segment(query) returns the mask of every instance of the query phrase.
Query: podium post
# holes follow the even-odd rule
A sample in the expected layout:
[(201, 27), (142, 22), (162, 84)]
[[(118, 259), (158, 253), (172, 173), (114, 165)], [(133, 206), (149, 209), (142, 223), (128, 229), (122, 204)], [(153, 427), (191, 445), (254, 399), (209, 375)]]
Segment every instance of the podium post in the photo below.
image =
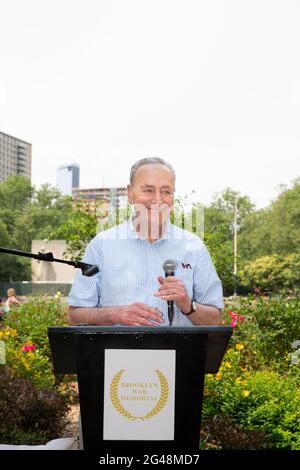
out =
[(203, 389), (205, 373), (217, 373), (232, 333), (232, 328), (223, 326), (197, 326), (188, 328), (174, 327), (115, 327), (75, 326), (73, 327), (49, 327), (48, 332), (54, 369), (57, 374), (77, 374), (84, 449), (109, 453), (136, 454), (160, 452), (177, 452), (181, 449), (199, 451)]

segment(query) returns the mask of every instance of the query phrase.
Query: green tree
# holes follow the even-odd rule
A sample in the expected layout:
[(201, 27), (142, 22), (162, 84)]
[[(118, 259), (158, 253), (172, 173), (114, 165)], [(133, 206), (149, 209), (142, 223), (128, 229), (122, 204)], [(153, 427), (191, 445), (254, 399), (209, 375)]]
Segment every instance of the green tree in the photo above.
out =
[(15, 225), (14, 236), (17, 246), (22, 246), (25, 251), (31, 251), (31, 243), (33, 239), (52, 239), (56, 238), (57, 228), (66, 223), (72, 211), (72, 201), (71, 197), (63, 196), (56, 188), (52, 187), (48, 184), (44, 184), (40, 189), (33, 192), (31, 203), (26, 205), (23, 211), (18, 218)]
[(243, 222), (246, 216), (254, 211), (255, 207), (248, 196), (244, 196), (240, 194), (240, 192), (232, 190), (232, 189), (228, 187), (220, 193), (215, 194), (209, 207), (213, 208), (218, 210), (226, 216), (231, 224), (232, 224), (233, 217), (235, 205), (235, 201), (237, 201), (238, 213), (238, 223), (243, 227)]
[(17, 220), (23, 212), (25, 208), (29, 203), (32, 195), (33, 189), (28, 178), (21, 176), (10, 176), (0, 184), (0, 220), (5, 223), (9, 235), (12, 243), (13, 243), (15, 225)]
[(265, 209), (249, 214), (245, 220), (245, 230), (242, 230), (240, 236), (240, 248), (243, 259), (247, 261), (269, 255), (285, 255), (300, 252), (300, 178), (296, 178), (292, 183), (292, 187), (282, 186), (279, 196)]
[(243, 230), (239, 234), (239, 252), (243, 263), (256, 258), (272, 254), (272, 247), (270, 243), (270, 231), (269, 227), (271, 223), (271, 212), (269, 208), (256, 211), (250, 214), (245, 218)]
[[(204, 220), (205, 224), (204, 240), (210, 252), (220, 278), (222, 282), (225, 295), (229, 295), (233, 292), (235, 279), (233, 275), (234, 253), (234, 226), (235, 204), (237, 205), (237, 220), (238, 230), (241, 231), (245, 229), (245, 221), (249, 214), (254, 212), (254, 205), (247, 196), (244, 196), (230, 188), (226, 188), (223, 192), (215, 195), (210, 205), (205, 208), (205, 216)], [(237, 261), (239, 266), (241, 259), (238, 253)]]
[[(53, 237), (66, 240), (67, 244), (67, 249), (65, 255), (71, 259), (81, 260), (82, 259), (85, 249), (90, 240), (97, 234), (98, 219), (99, 217), (105, 219), (107, 218), (108, 213), (104, 212), (99, 214), (101, 203), (93, 205), (87, 204), (83, 199), (78, 199), (68, 215), (68, 218), (59, 225), (53, 233)], [(108, 228), (108, 224), (104, 224), (103, 229)]]
[[(38, 190), (31, 186), (29, 179), (21, 176), (10, 176), (0, 186), (0, 240), (2, 246), (23, 251), (31, 251), (31, 243), (33, 239), (55, 238), (55, 233), (58, 227), (68, 220), (69, 215), (72, 211), (72, 203), (71, 198), (62, 196), (58, 190), (48, 185), (44, 185)], [(12, 255), (1, 254), (0, 273), (0, 280), (5, 282), (10, 281), (27, 280), (31, 279), (31, 259)]]
[(271, 249), (273, 253), (282, 254), (288, 254), (296, 252), (300, 252), (300, 177), (299, 179), (294, 180), (291, 189), (283, 185), (281, 192), (276, 200), (270, 206), (271, 215), (269, 222), (269, 232)]
[[(5, 181), (0, 184), (0, 221), (1, 245), (8, 248), (24, 250), (24, 243), (19, 244), (15, 237), (15, 229), (19, 219), (22, 215), (25, 209), (30, 202), (33, 190), (28, 178), (21, 176), (10, 176)], [(10, 281), (22, 279), (26, 280), (30, 279), (30, 263), (28, 259), (17, 257), (12, 255), (0, 254), (1, 258), (0, 269), (0, 281)]]
[(21, 176), (8, 176), (0, 185), (0, 208), (1, 210), (5, 209), (15, 211), (17, 210), (22, 211), (24, 207), (29, 203), (33, 192), (33, 188), (30, 183), (30, 181), (27, 177)]

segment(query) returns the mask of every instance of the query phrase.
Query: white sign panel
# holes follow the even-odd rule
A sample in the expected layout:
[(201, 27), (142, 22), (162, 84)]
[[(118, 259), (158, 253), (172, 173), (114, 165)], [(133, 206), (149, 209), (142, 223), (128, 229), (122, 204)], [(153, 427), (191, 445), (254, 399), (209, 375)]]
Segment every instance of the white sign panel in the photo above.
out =
[(174, 411), (175, 389), (175, 350), (136, 350), (107, 349), (105, 354), (104, 396), (103, 440), (174, 440)]

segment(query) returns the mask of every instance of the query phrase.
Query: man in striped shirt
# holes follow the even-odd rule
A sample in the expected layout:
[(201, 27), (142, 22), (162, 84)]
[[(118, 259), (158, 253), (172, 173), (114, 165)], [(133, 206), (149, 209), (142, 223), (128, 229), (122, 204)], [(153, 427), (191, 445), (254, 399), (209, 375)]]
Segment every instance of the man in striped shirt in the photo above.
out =
[[(135, 213), (131, 220), (99, 233), (88, 245), (82, 261), (98, 266), (100, 272), (91, 277), (85, 277), (78, 271), (68, 299), (69, 307), (69, 323), (73, 325), (81, 323), (96, 325), (164, 326), (169, 324), (167, 312), (167, 301), (173, 301), (174, 307), (173, 326), (216, 325), (220, 324), (223, 297), (222, 286), (206, 246), (198, 236), (171, 224), (170, 213), (174, 203), (175, 181), (175, 171), (169, 163), (159, 158), (146, 158), (136, 162), (131, 169), (128, 196), (129, 203), (134, 205)], [(177, 264), (174, 276), (164, 277), (163, 264), (166, 259), (175, 259)]]

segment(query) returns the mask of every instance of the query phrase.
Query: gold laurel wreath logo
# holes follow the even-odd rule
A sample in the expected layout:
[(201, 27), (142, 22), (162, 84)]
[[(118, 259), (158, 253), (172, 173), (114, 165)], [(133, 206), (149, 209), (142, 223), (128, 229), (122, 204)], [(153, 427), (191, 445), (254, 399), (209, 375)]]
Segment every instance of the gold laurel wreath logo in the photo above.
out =
[(110, 398), (113, 405), (116, 410), (123, 416), (131, 420), (139, 419), (143, 420), (151, 418), (158, 414), (165, 406), (168, 398), (169, 392), (168, 382), (166, 378), (163, 374), (159, 369), (155, 370), (156, 375), (157, 374), (160, 384), (161, 391), (159, 400), (153, 409), (149, 411), (146, 415), (142, 416), (135, 416), (133, 415), (123, 407), (119, 398), (118, 391), (119, 383), (122, 375), (125, 371), (125, 369), (122, 369), (116, 373), (112, 380), (110, 387)]

